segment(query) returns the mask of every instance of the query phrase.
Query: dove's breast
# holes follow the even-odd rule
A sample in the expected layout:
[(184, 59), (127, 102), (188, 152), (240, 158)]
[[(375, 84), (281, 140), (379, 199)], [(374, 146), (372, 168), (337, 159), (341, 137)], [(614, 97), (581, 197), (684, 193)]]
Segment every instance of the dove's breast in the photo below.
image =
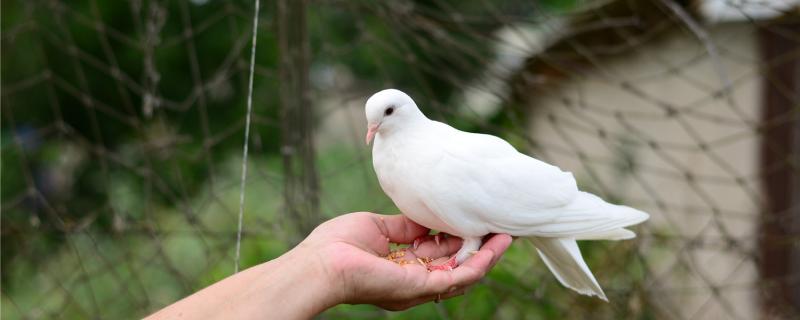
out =
[(446, 223), (422, 201), (424, 192), (426, 192), (426, 180), (422, 173), (419, 169), (435, 159), (430, 158), (430, 153), (408, 152), (409, 146), (400, 142), (387, 143), (378, 135), (373, 148), (373, 165), (380, 184), (385, 193), (390, 197), (401, 212), (415, 222), (428, 228), (456, 235), (461, 235), (458, 229)]

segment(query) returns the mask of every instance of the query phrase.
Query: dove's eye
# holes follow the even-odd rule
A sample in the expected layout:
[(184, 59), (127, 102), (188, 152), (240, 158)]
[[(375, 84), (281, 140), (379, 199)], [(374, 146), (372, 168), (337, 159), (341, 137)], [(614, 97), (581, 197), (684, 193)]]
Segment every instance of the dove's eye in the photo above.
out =
[(394, 110), (394, 107), (390, 107), (385, 110), (385, 116), (388, 116), (392, 114)]

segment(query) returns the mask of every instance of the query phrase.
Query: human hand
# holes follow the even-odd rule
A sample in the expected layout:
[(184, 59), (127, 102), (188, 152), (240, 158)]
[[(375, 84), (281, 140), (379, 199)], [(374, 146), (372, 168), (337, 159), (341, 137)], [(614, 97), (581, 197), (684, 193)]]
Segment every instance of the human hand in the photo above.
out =
[(369, 303), (391, 310), (400, 310), (436, 299), (444, 299), (463, 294), (467, 287), (480, 280), (497, 261), (511, 243), (511, 236), (500, 234), (488, 237), (481, 249), (452, 271), (428, 271), (427, 267), (415, 261), (417, 257), (443, 258), (455, 253), (461, 247), (461, 239), (448, 237), (438, 245), (431, 241), (425, 242), (415, 250), (407, 250), (404, 259), (415, 263), (401, 265), (383, 258), (389, 253), (389, 242), (407, 244), (430, 231), (400, 215), (389, 216), (360, 212), (343, 215), (321, 224), (300, 244), (280, 257), (246, 269), (217, 282), (152, 314), (149, 319), (308, 319), (339, 303)]
[(320, 225), (299, 245), (292, 251), (307, 258), (322, 269), (330, 284), (332, 300), (338, 303), (370, 303), (389, 310), (401, 310), (430, 301), (462, 295), (468, 287), (478, 281), (495, 265), (512, 241), (510, 235), (500, 234), (487, 237), (481, 249), (462, 264), (451, 271), (430, 271), (417, 261), (416, 257), (438, 258), (452, 256), (461, 246), (461, 239), (454, 237), (445, 238), (438, 245), (432, 241), (423, 242), (416, 250), (407, 250), (402, 258), (412, 263), (402, 265), (384, 258), (390, 253), (390, 243), (409, 244), (417, 238), (428, 234), (429, 230), (400, 215), (381, 215), (365, 212), (359, 212), (339, 216)]

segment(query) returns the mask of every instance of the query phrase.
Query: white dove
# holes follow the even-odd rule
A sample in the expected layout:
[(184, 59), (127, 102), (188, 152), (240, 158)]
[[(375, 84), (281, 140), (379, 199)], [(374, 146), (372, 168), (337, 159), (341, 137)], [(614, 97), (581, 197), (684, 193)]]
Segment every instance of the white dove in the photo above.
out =
[(368, 125), (367, 144), (374, 138), (373, 165), (382, 188), (404, 215), (422, 226), (462, 238), (463, 244), (460, 250), (443, 265), (429, 266), (430, 269), (450, 270), (466, 260), (471, 253), (479, 249), (482, 237), (490, 233), (502, 233), (529, 238), (550, 270), (563, 285), (585, 295), (594, 295), (606, 301), (606, 296), (581, 256), (576, 240), (621, 240), (635, 237), (635, 233), (623, 228), (648, 220), (649, 214), (629, 207), (611, 204), (590, 193), (579, 191), (572, 174), (519, 152), (507, 142), (495, 136), (460, 131), (446, 124), (428, 119), (407, 94), (395, 89), (388, 89), (376, 93), (367, 100), (365, 108)]

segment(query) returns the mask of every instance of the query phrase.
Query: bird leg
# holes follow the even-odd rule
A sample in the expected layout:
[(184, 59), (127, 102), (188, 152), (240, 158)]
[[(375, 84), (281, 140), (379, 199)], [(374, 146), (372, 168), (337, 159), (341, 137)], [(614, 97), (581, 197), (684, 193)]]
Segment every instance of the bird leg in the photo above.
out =
[(417, 237), (413, 242), (412, 247), (415, 251), (419, 246), (419, 245), (431, 239), (432, 237), (435, 242), (436, 242), (437, 246), (440, 244), (440, 239), (446, 237), (447, 234), (441, 232), (434, 235), (428, 235)]
[(453, 269), (462, 263), (481, 247), (481, 237), (463, 237), (463, 243), (461, 249), (454, 255), (443, 264), (441, 265), (427, 265), (428, 271), (439, 270), (446, 270), (448, 271)]

